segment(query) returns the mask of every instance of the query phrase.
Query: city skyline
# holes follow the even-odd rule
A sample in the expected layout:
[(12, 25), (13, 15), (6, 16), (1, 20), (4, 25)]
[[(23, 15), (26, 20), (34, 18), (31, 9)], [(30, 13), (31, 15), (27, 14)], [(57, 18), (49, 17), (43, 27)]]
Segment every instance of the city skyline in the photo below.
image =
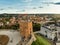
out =
[(34, 13), (32, 14), (37, 13), (59, 13), (60, 15), (60, 0), (0, 0), (0, 13), (28, 13), (26, 14), (30, 13)]

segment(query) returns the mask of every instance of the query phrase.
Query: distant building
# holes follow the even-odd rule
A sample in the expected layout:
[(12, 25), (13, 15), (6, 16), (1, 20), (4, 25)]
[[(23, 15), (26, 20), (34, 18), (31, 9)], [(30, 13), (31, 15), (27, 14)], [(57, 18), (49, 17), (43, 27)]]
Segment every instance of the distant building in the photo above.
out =
[(0, 26), (3, 26), (4, 25), (3, 22), (0, 22)]
[(40, 33), (45, 36), (49, 39), (53, 39), (51, 40), (53, 41), (57, 32), (56, 30), (55, 32), (55, 29), (52, 24), (51, 26), (47, 26), (41, 27)]
[(12, 25), (16, 23), (16, 18), (14, 17), (13, 16), (10, 20), (10, 24)]

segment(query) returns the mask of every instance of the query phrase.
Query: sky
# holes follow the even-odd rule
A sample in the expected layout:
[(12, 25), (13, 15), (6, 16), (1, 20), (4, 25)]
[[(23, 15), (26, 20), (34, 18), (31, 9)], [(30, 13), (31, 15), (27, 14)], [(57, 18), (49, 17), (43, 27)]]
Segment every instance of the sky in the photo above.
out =
[(0, 14), (3, 13), (25, 13), (23, 14), (27, 13), (28, 14), (33, 13), (33, 14), (37, 13), (41, 14), (39, 13), (52, 13), (56, 14), (54, 13), (60, 14), (60, 0), (0, 0)]

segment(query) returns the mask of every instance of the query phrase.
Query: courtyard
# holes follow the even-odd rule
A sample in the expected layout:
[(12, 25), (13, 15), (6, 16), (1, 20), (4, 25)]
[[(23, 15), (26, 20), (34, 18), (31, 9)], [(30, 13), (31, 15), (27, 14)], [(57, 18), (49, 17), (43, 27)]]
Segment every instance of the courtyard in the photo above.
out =
[[(21, 38), (20, 37), (20, 33), (18, 31), (12, 30), (0, 30), (0, 34), (2, 38), (2, 36), (4, 37), (1, 39), (2, 41), (2, 42), (0, 43), (4, 43), (5, 41), (7, 44), (8, 45), (17, 45), (19, 42)], [(7, 40), (6, 42), (6, 40), (3, 42), (3, 40), (2, 39), (4, 39), (6, 38)]]

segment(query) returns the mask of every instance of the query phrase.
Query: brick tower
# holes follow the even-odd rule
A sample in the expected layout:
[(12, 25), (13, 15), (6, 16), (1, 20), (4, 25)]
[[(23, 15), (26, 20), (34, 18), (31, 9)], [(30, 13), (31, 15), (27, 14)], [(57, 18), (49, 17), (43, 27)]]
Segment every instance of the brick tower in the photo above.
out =
[(26, 40), (25, 41), (29, 39), (31, 37), (32, 29), (32, 22), (30, 21), (24, 20), (20, 20), (19, 24), (20, 26), (20, 32), (22, 40), (22, 41)]
[(19, 28), (21, 29), (19, 30), (20, 32), (21, 39), (19, 43), (17, 44), (22, 45), (31, 45), (33, 41), (37, 40), (36, 39), (34, 35), (33, 30), (32, 22), (29, 18), (29, 16), (25, 15), (27, 16), (23, 15), (25, 16), (18, 18), (18, 22), (20, 26)]

